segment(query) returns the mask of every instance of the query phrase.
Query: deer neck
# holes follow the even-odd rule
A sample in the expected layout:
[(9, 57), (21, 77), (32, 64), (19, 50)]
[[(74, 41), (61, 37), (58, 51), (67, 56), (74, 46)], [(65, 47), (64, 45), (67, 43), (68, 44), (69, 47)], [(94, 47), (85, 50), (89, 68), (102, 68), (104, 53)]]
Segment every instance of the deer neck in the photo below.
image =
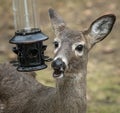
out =
[(61, 108), (63, 111), (61, 112), (66, 113), (85, 113), (86, 111), (86, 70), (85, 72), (69, 73), (65, 73), (65, 75), (62, 79), (58, 79), (57, 82), (57, 93)]

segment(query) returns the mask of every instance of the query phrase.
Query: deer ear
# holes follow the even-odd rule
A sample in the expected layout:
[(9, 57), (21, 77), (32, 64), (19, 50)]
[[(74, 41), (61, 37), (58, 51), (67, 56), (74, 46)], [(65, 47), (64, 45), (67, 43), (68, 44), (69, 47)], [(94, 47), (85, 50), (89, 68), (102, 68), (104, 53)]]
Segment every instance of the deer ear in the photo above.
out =
[(49, 16), (54, 30), (55, 32), (55, 34), (57, 34), (62, 31), (64, 30), (66, 25), (64, 21), (61, 17), (62, 16), (58, 15), (58, 14), (55, 10), (54, 11), (51, 7), (48, 12), (49, 12)]
[(92, 45), (93, 45), (98, 42), (102, 40), (110, 33), (115, 22), (116, 18), (113, 14), (107, 14), (109, 15), (105, 15), (95, 20), (91, 25), (87, 32), (90, 38), (91, 39), (89, 39)]

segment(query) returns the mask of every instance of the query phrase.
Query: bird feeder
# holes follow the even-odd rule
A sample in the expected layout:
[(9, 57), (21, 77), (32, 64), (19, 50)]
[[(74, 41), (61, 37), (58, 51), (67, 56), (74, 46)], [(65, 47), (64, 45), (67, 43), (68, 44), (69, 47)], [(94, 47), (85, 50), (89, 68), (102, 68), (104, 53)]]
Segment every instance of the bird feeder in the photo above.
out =
[(16, 44), (16, 47), (13, 47), (13, 51), (16, 55), (17, 53), (17, 59), (18, 65), (17, 70), (20, 71), (26, 72), (27, 71), (34, 71), (43, 69), (47, 67), (46, 63), (45, 65), (45, 60), (44, 51), (45, 51), (47, 46), (45, 45), (43, 45), (43, 41), (47, 40), (48, 38), (39, 28), (39, 22), (38, 13), (37, 0), (13, 0), (13, 5), (14, 19), (15, 29), (15, 33), (14, 37), (10, 40), (10, 43), (15, 44)]

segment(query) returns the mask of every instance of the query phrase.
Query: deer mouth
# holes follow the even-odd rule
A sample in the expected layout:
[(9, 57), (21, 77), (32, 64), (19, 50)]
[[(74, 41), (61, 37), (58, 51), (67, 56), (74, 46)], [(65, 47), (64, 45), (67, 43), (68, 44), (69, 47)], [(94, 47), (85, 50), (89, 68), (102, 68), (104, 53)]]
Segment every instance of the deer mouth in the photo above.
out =
[(54, 59), (51, 65), (54, 71), (53, 73), (53, 77), (56, 78), (62, 78), (64, 75), (65, 70), (66, 66), (64, 62), (63, 62), (61, 58), (57, 58), (55, 61)]
[(62, 78), (64, 75), (64, 71), (63, 70), (55, 69), (53, 73), (53, 77), (56, 78)]

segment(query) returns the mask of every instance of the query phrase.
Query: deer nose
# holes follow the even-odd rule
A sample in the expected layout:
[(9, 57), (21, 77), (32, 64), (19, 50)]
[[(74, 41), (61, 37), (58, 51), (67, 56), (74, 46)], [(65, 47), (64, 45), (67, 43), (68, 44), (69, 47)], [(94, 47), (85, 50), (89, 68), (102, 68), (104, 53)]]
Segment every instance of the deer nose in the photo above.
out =
[(64, 62), (63, 62), (61, 58), (57, 58), (57, 59), (53, 61), (51, 65), (53, 69), (57, 70), (61, 70), (61, 69), (65, 70), (66, 66)]

